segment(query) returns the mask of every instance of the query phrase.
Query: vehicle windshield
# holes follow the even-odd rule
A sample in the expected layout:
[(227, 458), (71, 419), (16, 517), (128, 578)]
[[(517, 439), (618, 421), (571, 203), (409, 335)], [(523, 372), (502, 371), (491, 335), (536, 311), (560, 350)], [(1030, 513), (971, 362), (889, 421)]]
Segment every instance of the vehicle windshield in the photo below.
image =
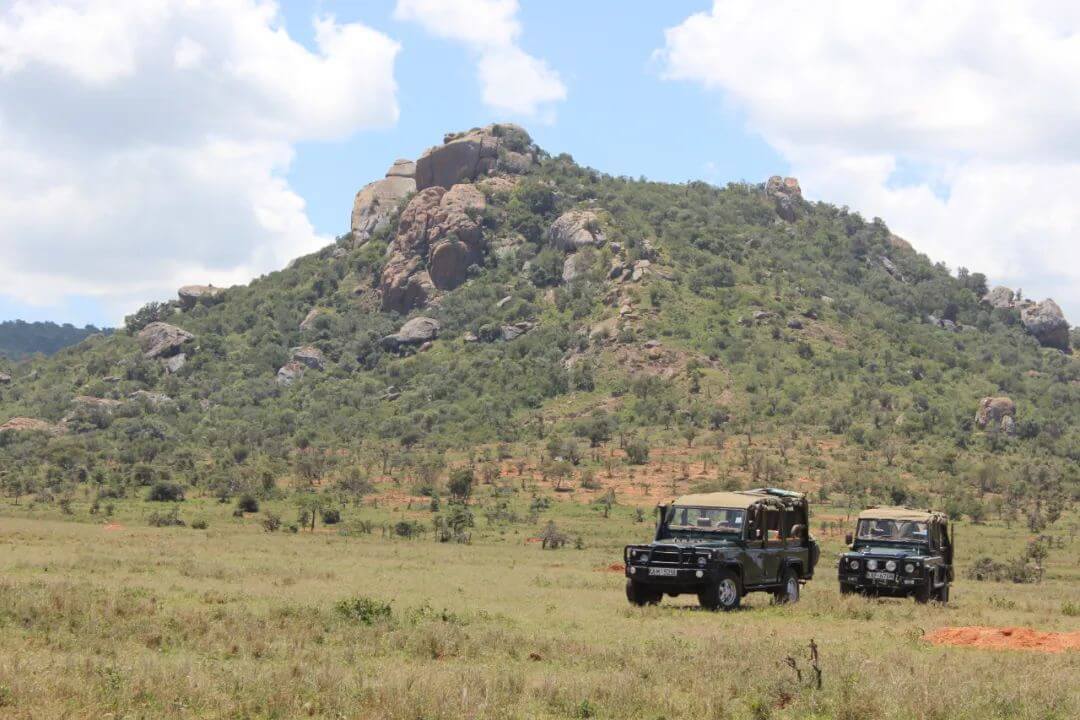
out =
[(666, 523), (670, 530), (679, 531), (705, 531), (741, 535), (745, 516), (745, 510), (725, 508), (712, 508), (685, 506), (672, 506), (667, 510)]
[(859, 521), (857, 529), (857, 538), (863, 540), (909, 542), (924, 543), (928, 541), (928, 530), (927, 523), (915, 521), (884, 519), (864, 519)]

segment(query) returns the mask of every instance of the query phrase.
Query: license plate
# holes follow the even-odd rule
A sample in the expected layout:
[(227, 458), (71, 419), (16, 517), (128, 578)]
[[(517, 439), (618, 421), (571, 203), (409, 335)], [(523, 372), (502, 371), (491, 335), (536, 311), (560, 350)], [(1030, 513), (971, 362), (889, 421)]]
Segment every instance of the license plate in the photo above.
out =
[(878, 581), (891, 581), (895, 580), (895, 574), (886, 572), (868, 572), (866, 575), (867, 579)]
[(673, 568), (649, 567), (649, 576), (677, 576), (677, 569)]

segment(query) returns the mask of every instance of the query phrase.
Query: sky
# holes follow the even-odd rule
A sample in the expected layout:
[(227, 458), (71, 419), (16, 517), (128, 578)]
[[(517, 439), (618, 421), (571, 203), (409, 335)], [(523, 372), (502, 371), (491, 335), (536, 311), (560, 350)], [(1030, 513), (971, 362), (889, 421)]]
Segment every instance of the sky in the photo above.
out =
[(0, 318), (115, 325), (146, 301), (170, 299), (181, 284), (243, 284), (345, 234), (354, 194), (400, 157), (414, 158), (449, 132), (501, 120), (522, 123), (542, 147), (608, 173), (668, 181), (761, 181), (773, 174), (796, 175), (805, 195), (880, 218), (933, 260), (978, 271), (1033, 298), (1054, 297), (1074, 322), (1080, 313), (1080, 70), (1080, 5), (1063, 2), (802, 2), (599, 0), (282, 0), (0, 0)]

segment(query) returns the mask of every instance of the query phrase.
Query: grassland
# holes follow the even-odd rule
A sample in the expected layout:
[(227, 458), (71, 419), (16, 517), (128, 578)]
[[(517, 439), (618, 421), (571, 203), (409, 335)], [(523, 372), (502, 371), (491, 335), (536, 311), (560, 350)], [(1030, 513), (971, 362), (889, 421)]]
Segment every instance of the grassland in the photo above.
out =
[[(618, 564), (623, 542), (646, 539), (651, 529), (631, 505), (617, 504), (606, 519), (592, 504), (559, 500), (536, 521), (489, 527), (479, 514), (472, 544), (439, 544), (428, 535), (408, 541), (379, 529), (403, 517), (430, 518), (426, 510), (367, 499), (362, 507), (346, 507), (342, 524), (308, 533), (264, 533), (257, 515), (238, 518), (211, 498), (188, 498), (182, 516), (207, 519), (209, 530), (147, 527), (146, 514), (162, 504), (118, 499), (111, 519), (88, 515), (88, 505), (77, 499), (66, 516), (54, 505), (0, 505), (0, 717), (7, 718), (475, 718), (1074, 718), (1080, 716), (1080, 653), (1050, 654), (930, 646), (922, 634), (944, 625), (1021, 625), (1047, 630), (1077, 630), (1080, 580), (1074, 539), (1050, 553), (1044, 582), (1033, 586), (958, 580), (949, 606), (839, 596), (833, 576), (839, 533), (826, 533), (820, 571), (797, 606), (772, 606), (765, 595), (750, 595), (745, 609), (728, 615), (703, 612), (691, 598), (666, 599), (660, 607), (636, 609), (626, 605)], [(959, 526), (960, 576), (977, 554), (1014, 557), (1028, 541), (1026, 530), (993, 523)], [(584, 545), (547, 552), (530, 540), (550, 518)], [(361, 596), (390, 604), (389, 618), (342, 613), (338, 603)], [(812, 638), (821, 649), (822, 689), (808, 682), (807, 648)], [(843, 509), (816, 506), (814, 528), (825, 518), (843, 518)], [(364, 518), (376, 523), (373, 533), (355, 532)], [(1067, 516), (1054, 529), (1075, 528), (1076, 516)], [(790, 655), (803, 673), (803, 683), (785, 661)], [(276, 510), (296, 514), (283, 499)]]

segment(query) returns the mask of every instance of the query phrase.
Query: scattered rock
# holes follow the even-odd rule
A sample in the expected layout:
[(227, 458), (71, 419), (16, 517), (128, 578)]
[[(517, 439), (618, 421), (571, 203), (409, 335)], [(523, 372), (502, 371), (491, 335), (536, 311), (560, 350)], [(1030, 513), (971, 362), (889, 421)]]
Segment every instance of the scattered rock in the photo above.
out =
[(204, 304), (211, 304), (221, 299), (224, 289), (215, 287), (212, 285), (189, 285), (179, 288), (178, 295), (181, 306), (185, 309), (190, 309), (200, 302)]
[(660, 347), (660, 341), (653, 339), (644, 342), (644, 348), (651, 349)]
[(33, 418), (21, 417), (13, 417), (0, 426), (0, 433), (9, 432), (31, 431), (43, 432), (55, 435), (64, 432), (63, 426), (58, 426), (43, 420)]
[(325, 366), (325, 360), (324, 355), (321, 350), (313, 346), (307, 345), (296, 347), (291, 349), (291, 360), (302, 364), (309, 368), (319, 370), (324, 370)]
[(173, 404), (174, 400), (169, 396), (163, 393), (144, 390), (138, 390), (128, 394), (128, 400), (136, 402), (142, 402), (156, 409), (162, 407)]
[(902, 282), (906, 280), (903, 275), (897, 267), (888, 257), (882, 256), (880, 259), (881, 264), (889, 275)]
[(613, 260), (608, 275), (608, 279), (614, 280), (621, 277), (626, 271), (626, 266), (621, 262)]
[(753, 312), (751, 315), (751, 319), (755, 322), (764, 322), (773, 318), (777, 315), (771, 311), (759, 310)]
[(153, 322), (145, 326), (137, 335), (145, 357), (151, 359), (160, 357), (165, 358), (178, 354), (183, 344), (195, 338), (193, 334), (173, 325), (162, 322)]
[(789, 329), (800, 330), (804, 327), (802, 322), (796, 318), (788, 319), (787, 326)]
[(276, 380), (278, 384), (287, 386), (302, 378), (307, 366), (300, 362), (293, 360), (281, 367), (277, 373)]
[(514, 324), (502, 325), (500, 329), (501, 340), (508, 342), (516, 339), (530, 330), (534, 327), (534, 323), (522, 321)]
[(796, 178), (791, 177), (771, 176), (766, 184), (765, 191), (766, 196), (773, 199), (777, 214), (786, 221), (794, 222), (796, 218), (796, 209), (798, 204), (802, 199), (801, 189)]
[(398, 332), (384, 337), (382, 343), (385, 348), (392, 350), (409, 345), (417, 346), (437, 338), (441, 326), (438, 321), (429, 317), (420, 316), (411, 319), (401, 326)]
[(164, 361), (164, 368), (167, 374), (174, 374), (180, 371), (185, 366), (187, 358), (186, 353), (180, 353), (171, 357), (170, 357)]
[(431, 349), (434, 345), (433, 341), (426, 341), (419, 346), (417, 350), (418, 353), (422, 353), (426, 352)]
[(465, 332), (462, 337), (464, 342), (469, 343), (473, 343), (478, 342), (480, 338), (472, 332)]
[(429, 148), (416, 162), (415, 175), (418, 190), (436, 186), (448, 188), (457, 183), (472, 180), (497, 170), (513, 173), (527, 172), (535, 163), (537, 149), (526, 131), (518, 126), (509, 124), (495, 124), (463, 133), (448, 134), (444, 139), (444, 145)]
[(573, 252), (583, 247), (598, 246), (603, 244), (604, 238), (600, 228), (599, 218), (595, 212), (584, 210), (571, 210), (560, 216), (548, 230), (548, 236), (551, 241), (558, 249), (569, 252)]
[(562, 277), (563, 282), (569, 283), (585, 275), (591, 264), (592, 258), (582, 253), (575, 253), (566, 257), (563, 264)]
[(1069, 350), (1069, 325), (1065, 318), (1061, 309), (1053, 300), (1049, 299), (1024, 307), (1021, 311), (1021, 321), (1026, 330), (1038, 340), (1041, 345), (1062, 350)]
[(4, 373), (0, 373), (0, 385), (6, 385), (11, 383), (12, 379), (11, 375)]
[(888, 240), (890, 246), (896, 249), (906, 251), (911, 251), (913, 248), (909, 242), (901, 237), (891, 233)]
[(327, 309), (319, 307), (312, 307), (298, 326), (301, 331), (307, 331), (313, 329), (316, 319), (320, 316), (329, 312)]
[(639, 260), (634, 263), (632, 272), (630, 278), (632, 282), (638, 282), (647, 274), (651, 271), (651, 262), (648, 260)]
[(982, 297), (982, 302), (989, 304), (992, 308), (999, 309), (1005, 309), (1014, 307), (1015, 292), (1009, 288), (1002, 286), (995, 286)]
[(512, 297), (511, 295), (507, 295), (498, 301), (495, 306), (498, 310), (502, 308), (511, 301)]
[(961, 326), (952, 320), (939, 318), (933, 315), (927, 315), (926, 318), (927, 323), (951, 332), (957, 332), (961, 330)]
[(980, 402), (975, 417), (975, 422), (979, 428), (996, 427), (1002, 431), (1011, 434), (1015, 426), (1016, 406), (1011, 398), (1004, 396), (997, 397), (984, 397)]
[(110, 411), (123, 403), (119, 400), (80, 395), (73, 398), (73, 403), (80, 408), (97, 409)]

